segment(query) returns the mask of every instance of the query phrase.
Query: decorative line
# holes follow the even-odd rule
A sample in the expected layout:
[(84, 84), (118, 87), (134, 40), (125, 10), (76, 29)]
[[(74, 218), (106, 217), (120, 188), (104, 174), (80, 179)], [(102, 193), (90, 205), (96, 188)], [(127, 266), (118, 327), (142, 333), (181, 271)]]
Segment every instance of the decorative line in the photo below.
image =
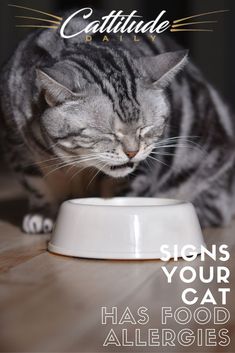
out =
[(209, 23), (207, 24), (212, 23), (218, 23), (218, 21), (199, 21), (197, 22), (192, 22), (186, 23), (174, 24), (173, 23), (172, 28), (176, 28), (178, 27), (191, 25), (204, 24)]
[(35, 25), (17, 25), (14, 27), (29, 28), (48, 28), (52, 29), (50, 28), (54, 29), (52, 28), (56, 29), (59, 27), (57, 26), (51, 26)]
[(196, 28), (192, 29), (177, 29), (171, 28), (170, 31), (173, 32), (181, 32), (185, 31), (190, 32), (213, 32), (213, 30), (207, 29), (194, 29)]
[(55, 21), (46, 19), (33, 17), (23, 16), (14, 16), (15, 18), (30, 19), (37, 20), (41, 21), (46, 22), (57, 24), (59, 25), (60, 23), (59, 21)]
[(225, 10), (220, 10), (209, 12), (199, 14), (183, 18), (176, 20), (173, 21), (173, 23), (178, 23), (183, 21), (189, 19), (202, 16), (213, 14), (217, 13), (221, 13), (231, 11), (227, 9)]
[(8, 6), (17, 8), (24, 9), (39, 13), (49, 16), (56, 19), (60, 21), (62, 21), (63, 18), (54, 15), (46, 12), (41, 11), (31, 8), (17, 5), (13, 4), (8, 4)]

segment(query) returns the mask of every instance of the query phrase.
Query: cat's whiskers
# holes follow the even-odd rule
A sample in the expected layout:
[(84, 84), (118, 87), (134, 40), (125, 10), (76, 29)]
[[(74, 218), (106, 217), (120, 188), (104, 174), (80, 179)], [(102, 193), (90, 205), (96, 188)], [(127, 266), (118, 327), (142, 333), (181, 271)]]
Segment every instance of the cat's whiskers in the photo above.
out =
[(29, 164), (26, 166), (37, 166), (37, 165), (41, 166), (42, 169), (44, 165), (47, 167), (52, 167), (53, 169), (48, 172), (44, 177), (47, 177), (48, 175), (68, 166), (70, 167), (67, 171), (66, 169), (66, 175), (73, 168), (77, 166), (78, 164), (92, 160), (97, 160), (104, 154), (96, 152), (92, 152), (94, 153), (89, 153), (81, 155), (76, 156), (72, 156), (66, 157), (65, 161), (62, 160), (62, 157), (54, 157), (47, 159), (35, 162), (36, 163)]
[(176, 141), (173, 140), (169, 141), (163, 141), (160, 143), (156, 143), (154, 144), (154, 148), (177, 147), (194, 148), (200, 150), (202, 150), (201, 146), (197, 144), (191, 143), (187, 143), (187, 141), (182, 141), (178, 140)]
[(189, 143), (195, 145), (200, 146), (200, 144), (196, 143), (197, 142), (191, 140), (191, 138), (197, 138), (200, 136), (177, 136), (173, 137), (165, 138), (161, 140), (156, 142), (155, 144), (158, 145), (162, 143), (165, 143), (169, 141), (169, 142), (180, 141)]
[(168, 167), (169, 169), (171, 166), (164, 162), (159, 159), (157, 159), (157, 158), (150, 155), (148, 157), (160, 163), (161, 164), (162, 164)]
[[(70, 166), (66, 172), (67, 175), (71, 170), (72, 168), (76, 167), (78, 161), (79, 162), (86, 162), (86, 158), (84, 158), (86, 157), (82, 158), (78, 160), (77, 160)], [(90, 154), (86, 155), (89, 157), (89, 156), (91, 157), (95, 157), (94, 159), (92, 158), (92, 160), (93, 160), (97, 159), (98, 161), (98, 157), (101, 155), (97, 153), (97, 154), (92, 155), (94, 154), (92, 154), (88, 155)], [(90, 160), (89, 158), (88, 161)]]
[(157, 162), (168, 167), (169, 169), (170, 167), (173, 171), (177, 172), (181, 172), (180, 171), (179, 167), (178, 169), (177, 166), (173, 165), (174, 164), (170, 165), (168, 164), (159, 159), (157, 159), (154, 155), (154, 157), (150, 155), (149, 154), (149, 158), (152, 159), (152, 160)]
[(143, 161), (144, 163), (145, 164), (146, 164), (150, 171), (151, 172), (152, 171), (151, 167), (152, 168), (150, 165), (150, 164), (147, 158)]
[(154, 161), (152, 159), (148, 159), (149, 164), (150, 162), (151, 167), (154, 166)]
[(69, 167), (66, 171), (65, 174), (69, 174), (72, 169), (76, 167), (76, 164), (72, 163), (71, 167), (70, 165)]
[[(40, 164), (38, 165), (53, 161), (58, 160), (62, 161), (62, 157), (53, 157), (53, 158), (42, 160), (34, 163), (34, 165), (36, 164)], [(79, 156), (80, 159), (84, 158), (82, 157), (87, 158), (89, 156), (94, 155), (96, 154), (83, 154), (85, 155), (73, 156), (65, 157), (67, 158), (71, 161), (72, 160), (77, 160)]]
[[(189, 149), (187, 150), (194, 152), (192, 151), (196, 151), (195, 150), (202, 155), (206, 156), (208, 153), (204, 148), (197, 146), (186, 144), (181, 144), (177, 143), (175, 144), (169, 143), (171, 144), (161, 145), (155, 146), (153, 150), (156, 152), (159, 152), (156, 150), (162, 150), (166, 149), (173, 148), (176, 150), (178, 148)], [(177, 153), (176, 151), (175, 154)]]
[[(96, 153), (92, 152), (94, 153), (89, 153), (85, 155), (79, 156), (68, 157), (68, 159), (65, 163), (65, 161), (63, 161), (57, 164), (56, 168), (46, 174), (45, 177), (54, 172), (66, 167), (71, 167), (69, 168), (70, 170), (74, 167), (77, 167), (78, 165), (78, 164), (91, 161), (95, 161), (98, 162), (99, 157), (102, 156), (102, 153)], [(86, 168), (91, 166), (86, 166), (83, 168), (78, 170), (78, 171), (76, 174)], [(68, 169), (66, 172), (66, 175), (69, 171)], [(74, 176), (73, 174), (72, 179)]]
[(58, 160), (62, 160), (58, 157), (54, 157), (46, 160), (37, 161), (32, 163), (28, 163), (23, 166), (27, 167), (40, 165), (44, 163), (44, 164), (51, 161)]
[(51, 174), (55, 172), (68, 166), (75, 165), (73, 166), (77, 166), (78, 164), (93, 160), (97, 159), (97, 156), (93, 156), (95, 157), (90, 157), (86, 159), (70, 161), (62, 163), (61, 164), (59, 167), (57, 164), (57, 167), (48, 172), (44, 177), (46, 177)]
[(153, 148), (156, 149), (161, 149), (165, 148), (180, 147), (189, 148), (191, 147), (192, 149), (192, 146), (187, 145), (171, 144), (166, 145), (168, 144), (164, 145), (158, 145)]
[[(78, 176), (81, 172), (87, 168), (92, 168), (92, 166), (89, 166), (87, 165), (82, 168), (77, 170), (72, 176), (69, 181), (69, 182), (73, 181), (71, 180)], [(101, 161), (97, 161), (96, 163), (103, 163)]]
[(88, 168), (91, 168), (91, 166), (85, 165), (84, 167), (77, 170), (76, 170), (69, 180), (69, 183), (71, 183), (73, 179), (79, 175), (82, 171)]
[(187, 138), (185, 139), (193, 138), (198, 138), (201, 136), (195, 135), (181, 135), (177, 136), (174, 136), (165, 138), (164, 140), (177, 139)]
[(102, 170), (110, 163), (105, 163), (102, 168), (99, 168), (95, 175), (93, 177), (90, 181), (88, 185), (87, 186), (87, 190), (88, 188), (92, 182), (101, 171), (102, 173)]
[[(37, 161), (33, 163), (28, 165), (36, 165), (47, 164), (49, 162), (53, 162), (57, 160), (61, 161), (61, 158), (63, 158), (58, 156), (56, 157), (51, 157), (51, 158), (38, 161)], [(67, 157), (70, 158), (75, 158), (75, 156), (70, 156), (72, 157)]]
[[(33, 163), (29, 163), (24, 165), (26, 167), (35, 166), (39, 166), (40, 168), (47, 167), (53, 167), (55, 165), (59, 165), (65, 162), (63, 161), (62, 161), (61, 157), (54, 157), (54, 158), (38, 161), (37, 161)], [(69, 159), (68, 161), (73, 161)], [(57, 161), (59, 162), (56, 162)]]
[(162, 155), (165, 156), (173, 156), (177, 154), (175, 153), (161, 152), (157, 152), (153, 151), (149, 154), (154, 154), (162, 156)]

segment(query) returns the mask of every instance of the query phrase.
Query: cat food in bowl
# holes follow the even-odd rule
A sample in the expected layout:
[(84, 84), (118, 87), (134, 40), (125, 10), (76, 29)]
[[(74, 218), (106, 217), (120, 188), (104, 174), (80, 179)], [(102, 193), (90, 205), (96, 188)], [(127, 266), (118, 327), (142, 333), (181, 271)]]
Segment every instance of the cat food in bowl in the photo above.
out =
[(89, 258), (114, 259), (156, 259), (162, 256), (160, 249), (163, 244), (167, 244), (172, 258), (176, 244), (179, 252), (186, 245), (190, 245), (194, 246), (196, 252), (200, 252), (201, 247), (204, 243), (202, 234), (198, 219), (194, 208), (191, 203), (171, 199), (149, 198), (122, 198), (118, 197), (109, 199), (95, 198), (87, 198), (75, 199), (67, 201), (62, 204), (51, 240), (48, 247), (49, 251), (64, 255)]

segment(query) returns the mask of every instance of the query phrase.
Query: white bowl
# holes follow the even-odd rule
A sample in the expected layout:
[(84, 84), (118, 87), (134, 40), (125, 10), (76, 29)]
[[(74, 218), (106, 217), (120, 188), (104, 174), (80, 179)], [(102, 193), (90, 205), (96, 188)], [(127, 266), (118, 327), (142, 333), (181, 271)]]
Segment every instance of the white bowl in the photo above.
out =
[(201, 244), (204, 246), (203, 237), (197, 216), (194, 208), (191, 203), (170, 199), (146, 198), (112, 198), (108, 199), (94, 198), (83, 198), (66, 201), (62, 204), (51, 240), (48, 247), (49, 251), (60, 254), (72, 256), (91, 258), (114, 259), (155, 259), (159, 258), (163, 255), (160, 250), (161, 245), (165, 244), (169, 246), (169, 250), (172, 258), (174, 255), (175, 245), (178, 245), (178, 252), (180, 257), (180, 250), (186, 245), (194, 245), (196, 253), (200, 253)]

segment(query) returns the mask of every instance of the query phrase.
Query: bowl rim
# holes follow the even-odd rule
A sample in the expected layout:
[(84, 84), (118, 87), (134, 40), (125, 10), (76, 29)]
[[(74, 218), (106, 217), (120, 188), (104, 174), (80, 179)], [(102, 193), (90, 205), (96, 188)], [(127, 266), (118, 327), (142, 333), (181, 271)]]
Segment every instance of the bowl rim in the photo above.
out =
[[(89, 197), (87, 198), (78, 198), (70, 199), (64, 202), (77, 206), (101, 207), (114, 207), (118, 208), (125, 207), (125, 208), (130, 207), (140, 208), (141, 207), (146, 208), (151, 207), (155, 207), (178, 206), (184, 204), (190, 204), (190, 202), (169, 198), (144, 197), (111, 197), (107, 198), (97, 197)], [(132, 201), (132, 203), (124, 203), (120, 204), (119, 202), (128, 201)], [(141, 203), (141, 201), (152, 201), (148, 204)], [(140, 203), (139, 203), (133, 203), (140, 200)], [(157, 204), (157, 201), (164, 203)], [(152, 202), (156, 201), (156, 203)]]

